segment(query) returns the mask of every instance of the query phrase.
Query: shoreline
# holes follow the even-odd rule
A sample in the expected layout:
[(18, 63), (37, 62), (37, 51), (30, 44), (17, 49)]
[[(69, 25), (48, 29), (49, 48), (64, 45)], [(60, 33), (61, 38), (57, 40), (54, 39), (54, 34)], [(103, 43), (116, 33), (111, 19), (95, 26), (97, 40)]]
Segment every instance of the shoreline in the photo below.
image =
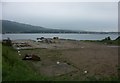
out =
[[(101, 46), (99, 45), (106, 47), (114, 47), (115, 49), (115, 47), (119, 48), (120, 46), (119, 44), (116, 44), (116, 42), (112, 44), (113, 43), (108, 43), (108, 41), (104, 41), (92, 40), (79, 40), (65, 39), (54, 39), (50, 38), (47, 40), (37, 41), (29, 39), (24, 39), (16, 40), (12, 40), (13, 47), (17, 49), (16, 45), (17, 46), (21, 48), (22, 49), (28, 49), (41, 48), (56, 49), (69, 49), (82, 48), (86, 46), (87, 48), (90, 44), (90, 46), (92, 45), (95, 46), (93, 45), (97, 46)], [(110, 40), (111, 42), (114, 40)], [(25, 46), (28, 45), (28, 47)], [(21, 45), (22, 47), (19, 46)]]
[(79, 33), (1, 33), (4, 34), (116, 34), (120, 35), (120, 32), (94, 32), (96, 33), (92, 32), (94, 33), (88, 33), (90, 32), (86, 33), (88, 32), (83, 32)]

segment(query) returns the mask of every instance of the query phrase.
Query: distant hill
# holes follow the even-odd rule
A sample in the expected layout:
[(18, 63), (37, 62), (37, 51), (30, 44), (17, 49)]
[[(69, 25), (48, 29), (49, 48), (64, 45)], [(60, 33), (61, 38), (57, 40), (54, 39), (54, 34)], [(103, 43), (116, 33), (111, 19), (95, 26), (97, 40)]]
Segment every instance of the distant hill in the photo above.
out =
[(27, 24), (15, 22), (6, 20), (1, 20), (2, 22), (2, 33), (74, 33), (78, 31), (66, 30), (54, 29), (50, 29), (38, 26), (35, 26)]
[(17, 33), (29, 31), (33, 30), (37, 29), (35, 30), (42, 29), (44, 28), (41, 27), (37, 28), (39, 27), (34, 27), (31, 25), (20, 23), (14, 22), (12, 21), (2, 20), (2, 31), (3, 33), (12, 32)]
[(118, 34), (119, 33), (120, 35), (120, 32), (94, 32), (90, 31), (76, 30), (77, 31), (73, 30), (69, 30), (55, 29), (51, 29), (39, 26), (35, 26), (28, 24), (20, 23), (12, 21), (4, 20), (0, 20), (1, 23), (2, 21), (2, 33), (74, 33), (89, 34)]

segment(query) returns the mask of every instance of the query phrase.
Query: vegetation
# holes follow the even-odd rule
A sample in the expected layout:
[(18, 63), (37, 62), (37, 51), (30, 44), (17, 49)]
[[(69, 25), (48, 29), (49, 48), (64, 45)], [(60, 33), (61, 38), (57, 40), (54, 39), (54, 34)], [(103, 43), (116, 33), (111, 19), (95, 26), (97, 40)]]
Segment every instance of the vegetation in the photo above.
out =
[(2, 21), (2, 32), (5, 33), (78, 33), (78, 31), (67, 30), (55, 29), (51, 29), (38, 26), (34, 26), (29, 24), (20, 23), (12, 21), (5, 20), (0, 20), (1, 21)]
[(5, 40), (3, 40), (2, 44), (9, 46), (12, 46), (12, 40), (11, 42), (10, 38), (9, 38)]
[(2, 80), (2, 44), (0, 42), (0, 83)]
[(104, 38), (106, 39), (98, 40), (84, 40), (82, 41), (89, 42), (94, 42), (103, 44), (112, 45), (116, 45), (120, 46), (120, 36), (114, 40), (110, 40), (112, 39), (109, 37)]
[(120, 45), (120, 36), (114, 40), (110, 40), (112, 39), (109, 37), (106, 38), (100, 41), (101, 42), (111, 45)]
[(28, 81), (43, 80), (48, 80), (48, 78), (43, 76), (42, 76), (35, 71), (28, 65), (25, 63), (20, 59), (19, 58), (18, 54), (17, 53), (13, 48), (9, 46), (4, 46), (3, 44), (2, 50), (3, 48), (2, 53), (3, 51), (2, 56), (2, 80), (5, 81)]

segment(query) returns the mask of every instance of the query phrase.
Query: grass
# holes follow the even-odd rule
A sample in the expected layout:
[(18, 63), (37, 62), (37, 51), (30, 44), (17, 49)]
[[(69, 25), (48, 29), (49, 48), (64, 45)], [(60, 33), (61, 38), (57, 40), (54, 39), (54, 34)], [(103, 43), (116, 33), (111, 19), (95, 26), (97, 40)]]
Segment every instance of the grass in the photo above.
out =
[(106, 38), (101, 40), (82, 40), (85, 42), (93, 42), (101, 44), (114, 45), (120, 46), (120, 36), (114, 40), (110, 40), (112, 39), (109, 37)]
[(108, 40), (104, 41), (100, 40), (82, 40), (80, 41), (87, 42), (92, 42), (100, 44), (113, 45), (115, 45), (120, 46), (120, 40)]
[(2, 44), (0, 42), (0, 83), (2, 80)]
[(42, 80), (46, 80), (50, 79), (44, 76), (42, 76), (35, 71), (31, 69), (33, 68), (30, 68), (30, 66), (23, 62), (19, 57), (16, 51), (16, 49), (15, 51), (12, 47), (4, 46), (1, 48), (3, 49), (2, 52), (2, 65), (3, 63), (2, 70), (2, 80), (5, 81), (35, 81)]

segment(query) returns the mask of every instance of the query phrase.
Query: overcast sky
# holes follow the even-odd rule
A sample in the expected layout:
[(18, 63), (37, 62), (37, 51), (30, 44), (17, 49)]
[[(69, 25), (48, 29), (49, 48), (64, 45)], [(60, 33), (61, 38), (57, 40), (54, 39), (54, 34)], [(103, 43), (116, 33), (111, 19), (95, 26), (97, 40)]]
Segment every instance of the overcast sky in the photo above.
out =
[(118, 31), (118, 22), (117, 24), (118, 18), (118, 3), (116, 2), (37, 2), (3, 2), (2, 5), (2, 19), (15, 21), (28, 24), (40, 26), (48, 28), (61, 29), (82, 30), (91, 31)]

